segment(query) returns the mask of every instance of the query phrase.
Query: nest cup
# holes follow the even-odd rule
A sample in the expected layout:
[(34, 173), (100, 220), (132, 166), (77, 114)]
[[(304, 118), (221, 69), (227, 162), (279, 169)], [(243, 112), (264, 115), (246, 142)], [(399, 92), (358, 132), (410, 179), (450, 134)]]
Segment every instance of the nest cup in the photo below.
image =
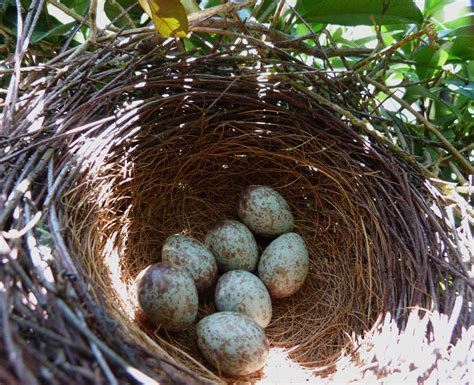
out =
[[(449, 311), (453, 300), (445, 297), (438, 281), (447, 274), (442, 258), (454, 258), (454, 251), (445, 245), (448, 237), (430, 213), (431, 196), (425, 179), (417, 167), (394, 153), (373, 135), (357, 132), (356, 128), (300, 89), (305, 86), (338, 101), (342, 82), (333, 84), (321, 74), (299, 75), (305, 66), (286, 57), (277, 63), (243, 44), (217, 54), (189, 59), (171, 44), (144, 54), (127, 47), (108, 48), (109, 62), (97, 61), (100, 53), (84, 53), (79, 61), (91, 69), (68, 91), (54, 96), (48, 143), (56, 151), (55, 165), (60, 168), (73, 167), (68, 187), (60, 196), (60, 219), (65, 227), (65, 243), (81, 275), (94, 288), (95, 298), (104, 310), (118, 320), (128, 340), (187, 373), (213, 381), (228, 379), (204, 361), (197, 348), (194, 327), (181, 333), (169, 333), (147, 322), (137, 311), (134, 295), (134, 280), (142, 269), (161, 260), (161, 247), (167, 236), (181, 231), (203, 241), (206, 232), (220, 219), (236, 219), (238, 199), (244, 187), (257, 184), (271, 186), (285, 197), (295, 217), (295, 230), (305, 239), (310, 257), (310, 270), (304, 286), (292, 297), (273, 301), (273, 318), (266, 331), (271, 347), (285, 350), (291, 360), (309, 369), (333, 364), (350, 342), (349, 336), (369, 330), (379, 315), (388, 312), (396, 314), (402, 326), (407, 308), (417, 305), (429, 308), (434, 297), (441, 310)], [(118, 78), (111, 76), (110, 60), (123, 61), (130, 67)], [(202, 300), (198, 319), (215, 311), (211, 296)], [(253, 380), (265, 375), (264, 370), (244, 379)], [(76, 76), (74, 72), (60, 80), (66, 83)], [(262, 249), (269, 241), (262, 237), (259, 242)], [(56, 77), (49, 86), (59, 88)]]
[[(219, 60), (185, 65), (184, 72), (175, 67), (172, 76), (161, 73), (156, 80), (147, 81), (141, 97), (131, 96), (134, 102), (149, 98), (148, 106), (133, 108), (122, 124), (129, 136), (121, 141), (115, 130), (95, 141), (88, 159), (96, 159), (84, 175), (84, 182), (67, 195), (68, 218), (84, 218), (75, 211), (93, 213), (95, 231), (88, 233), (96, 249), (85, 256), (90, 275), (106, 294), (123, 286), (109, 301), (125, 302), (123, 313), (117, 314), (128, 324), (137, 320), (152, 339), (177, 361), (184, 364), (192, 357), (196, 364), (205, 365), (196, 348), (194, 330), (171, 334), (146, 323), (136, 312), (131, 299), (134, 279), (141, 269), (161, 260), (161, 246), (168, 235), (183, 232), (203, 241), (206, 232), (222, 219), (236, 219), (238, 198), (245, 187), (258, 184), (273, 187), (286, 198), (295, 217), (295, 231), (302, 235), (308, 247), (311, 262), (309, 275), (304, 286), (293, 297), (273, 301), (273, 319), (266, 332), (272, 346), (291, 350), (290, 359), (312, 366), (328, 365), (334, 361), (348, 342), (347, 335), (367, 330), (381, 311), (396, 307), (398, 281), (412, 286), (416, 278), (416, 271), (404, 276), (402, 268), (390, 278), (382, 275), (385, 269), (397, 269), (388, 260), (410, 259), (403, 241), (412, 230), (402, 211), (418, 219), (417, 210), (405, 199), (410, 192), (400, 179), (400, 175), (417, 174), (415, 170), (405, 170), (388, 154), (381, 152), (319, 106), (312, 105), (285, 84), (279, 84), (278, 74), (259, 81), (259, 71), (230, 75), (237, 70), (221, 68), (222, 74), (202, 72), (213, 65), (222, 66)], [(215, 311), (209, 297), (201, 305), (200, 318)], [(68, 227), (82, 239), (80, 224), (71, 219)], [(111, 282), (101, 270), (111, 270), (119, 262)], [(77, 207), (77, 202), (84, 199), (84, 191), (88, 191), (87, 205)], [(205, 375), (204, 369), (198, 366), (192, 369)], [(96, 265), (104, 265), (98, 274)], [(424, 302), (422, 293), (416, 301)], [(266, 239), (260, 239), (260, 245), (265, 245)], [(134, 327), (134, 333), (145, 333)], [(390, 234), (393, 227), (398, 237)], [(111, 148), (109, 142), (119, 142)]]
[[(119, 107), (126, 110), (126, 103), (139, 103), (149, 99), (148, 105), (132, 108), (117, 120), (115, 129), (93, 141), (88, 159), (95, 159), (83, 175), (84, 182), (66, 196), (70, 230), (80, 238), (85, 235), (74, 218), (84, 218), (75, 211), (84, 211), (95, 220), (93, 233), (87, 226), (89, 242), (97, 248), (84, 256), (89, 275), (108, 296), (110, 308), (115, 308), (115, 300), (124, 305), (117, 316), (127, 324), (138, 321), (151, 338), (148, 343), (156, 343), (178, 362), (205, 376), (204, 364), (195, 346), (194, 329), (180, 334), (168, 334), (141, 320), (131, 301), (134, 279), (140, 270), (161, 260), (161, 247), (166, 237), (177, 232), (183, 232), (202, 240), (206, 232), (220, 219), (236, 218), (238, 197), (246, 186), (257, 184), (272, 186), (286, 198), (295, 216), (295, 231), (304, 236), (310, 255), (310, 273), (303, 288), (293, 297), (273, 302), (273, 319), (266, 332), (272, 346), (291, 350), (290, 358), (306, 365), (319, 366), (333, 363), (348, 342), (347, 335), (367, 330), (380, 312), (396, 308), (403, 286), (414, 288), (420, 272), (407, 270), (407, 259), (425, 251), (404, 243), (413, 236), (414, 226), (422, 226), (419, 209), (408, 201), (413, 188), (423, 191), (419, 174), (374, 146), (319, 106), (312, 105), (285, 84), (279, 84), (278, 74), (258, 80), (259, 71), (230, 75), (237, 70), (223, 68), (220, 75), (201, 71), (214, 65), (213, 61), (188, 65), (184, 60), (177, 62), (186, 69), (173, 68), (173, 76), (160, 73), (156, 79), (145, 81), (144, 90)], [(405, 293), (407, 305), (426, 304), (426, 293), (414, 291), (411, 298)], [(200, 318), (215, 311), (209, 298), (201, 308)], [(84, 196), (84, 191), (88, 191), (86, 205), (76, 205)], [(140, 335), (145, 332), (133, 326), (133, 332)], [(412, 187), (404, 182), (403, 177), (412, 179)], [(110, 270), (110, 281), (101, 269)], [(142, 78), (131, 79), (132, 86)]]

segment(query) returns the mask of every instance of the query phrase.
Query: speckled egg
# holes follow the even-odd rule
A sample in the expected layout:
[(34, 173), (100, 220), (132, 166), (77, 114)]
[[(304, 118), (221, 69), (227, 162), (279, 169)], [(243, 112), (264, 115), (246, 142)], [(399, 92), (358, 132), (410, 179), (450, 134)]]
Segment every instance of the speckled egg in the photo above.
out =
[(266, 186), (255, 185), (247, 188), (241, 195), (238, 208), (238, 214), (243, 223), (247, 225), (254, 233), (264, 236), (273, 237), (292, 231), (294, 224), (294, 218), (289, 206), (285, 199), (276, 191), (270, 187)]
[(255, 271), (258, 260), (258, 249), (256, 241), (250, 230), (243, 224), (234, 220), (223, 220), (208, 232), (205, 239), (205, 244), (213, 253), (217, 261), (218, 267), (221, 271), (240, 270)]
[(267, 359), (269, 348), (269, 343), (262, 328), (254, 321), (250, 318), (242, 314), (234, 312), (218, 312), (210, 315), (201, 320), (197, 326), (197, 341), (199, 348), (206, 359), (210, 363), (220, 372), (235, 376), (241, 376), (250, 374), (262, 368), (265, 364)]
[(295, 233), (288, 233), (280, 236), (271, 242), (263, 252), (260, 259), (258, 269), (258, 274), (264, 283), (273, 298), (280, 298), (287, 297), (293, 294), (303, 285), (309, 270), (309, 259), (308, 252), (302, 237)]
[(175, 265), (180, 265), (186, 268), (191, 275), (195, 283), (199, 293), (203, 293), (213, 285), (217, 274), (217, 263), (211, 251), (200, 242), (192, 237), (181, 234), (175, 234), (168, 237), (165, 241), (162, 248), (162, 261)]
[(231, 311), (241, 313), (246, 315), (253, 319), (259, 326), (263, 328), (267, 327), (270, 322), (272, 314), (272, 308), (271, 299), (267, 289), (261, 280), (253, 274), (247, 271), (241, 270), (234, 270), (224, 274), (219, 278), (215, 292), (215, 303), (218, 311)]
[(137, 279), (137, 292), (138, 302), (146, 317), (167, 330), (174, 331), (183, 330), (193, 323), (196, 318), (198, 309), (198, 293), (192, 277), (184, 267), (171, 265), (166, 263), (157, 263), (151, 265), (141, 272)]

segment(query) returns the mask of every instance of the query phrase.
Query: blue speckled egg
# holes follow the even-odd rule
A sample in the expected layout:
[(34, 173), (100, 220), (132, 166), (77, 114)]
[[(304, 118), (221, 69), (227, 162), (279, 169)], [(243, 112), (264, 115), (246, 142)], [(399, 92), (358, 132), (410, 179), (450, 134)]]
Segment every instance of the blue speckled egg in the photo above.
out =
[(247, 225), (253, 232), (259, 235), (270, 237), (277, 236), (292, 231), (294, 224), (294, 218), (289, 206), (283, 196), (270, 187), (266, 186), (255, 185), (247, 188), (241, 195), (238, 208), (238, 214), (243, 223)]
[(215, 367), (220, 372), (235, 376), (241, 376), (250, 374), (260, 369), (265, 365), (268, 355), (269, 347), (269, 343), (262, 328), (254, 321), (250, 318), (242, 314), (234, 312), (220, 312), (209, 315), (200, 321), (197, 326), (198, 346), (207, 361)]
[(198, 309), (198, 293), (196, 287), (192, 278), (185, 268), (165, 263), (157, 263), (149, 266), (138, 275), (137, 282), (137, 292), (138, 302), (143, 312), (148, 319), (164, 329), (172, 331), (176, 331), (185, 329), (193, 323), (196, 318)]
[(309, 255), (303, 238), (299, 235), (295, 233), (288, 233), (280, 236), (271, 242), (263, 252), (260, 259), (258, 269), (258, 275), (265, 284), (270, 294), (274, 298), (280, 298), (287, 297), (293, 294), (303, 285), (309, 270)]
[(162, 248), (162, 261), (175, 265), (180, 265), (186, 268), (191, 275), (195, 283), (199, 293), (203, 293), (213, 285), (217, 275), (217, 263), (211, 251), (200, 242), (192, 237), (181, 234), (175, 234), (168, 237), (165, 241)]
[(215, 292), (215, 302), (216, 306), (219, 311), (233, 311), (247, 315), (263, 328), (267, 327), (270, 322), (272, 314), (272, 307), (270, 295), (263, 282), (256, 276), (248, 271), (238, 270), (234, 270), (224, 274), (219, 278)]
[(217, 262), (220, 271), (240, 270), (255, 271), (258, 263), (258, 247), (255, 238), (249, 229), (243, 224), (234, 220), (223, 220), (210, 230), (205, 237), (205, 244), (213, 253)]

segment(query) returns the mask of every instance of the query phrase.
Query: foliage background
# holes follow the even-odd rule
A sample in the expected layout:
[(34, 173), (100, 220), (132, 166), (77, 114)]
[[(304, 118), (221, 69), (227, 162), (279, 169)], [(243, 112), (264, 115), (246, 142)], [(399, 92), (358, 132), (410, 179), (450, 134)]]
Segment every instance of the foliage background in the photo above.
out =
[[(472, 183), (472, 167), (474, 144), (473, 115), (474, 79), (474, 26), (472, 22), (472, 7), (467, 0), (430, 0), (414, 2), (410, 0), (354, 0), (350, 2), (339, 0), (302, 0), (296, 1), (260, 0), (249, 4), (238, 12), (240, 19), (269, 25), (299, 46), (309, 47), (305, 53), (291, 53), (316, 69), (322, 69), (322, 61), (310, 54), (312, 48), (335, 46), (342, 52), (331, 57), (330, 62), (333, 71), (352, 71), (376, 82), (372, 94), (363, 99), (380, 118), (382, 135), (415, 159), (430, 177), (452, 182), (451, 186), (464, 193)], [(101, 35), (150, 26), (150, 21), (136, 0), (51, 0), (41, 1), (21, 0), (22, 11), (17, 13), (17, 2), (13, 0), (0, 0), (0, 107), (7, 92), (15, 51), (19, 52), (25, 39), (17, 33), (28, 21), (27, 10), (41, 6), (41, 13), (31, 33), (29, 47), (22, 60), (22, 67), (38, 66), (63, 52), (90, 40), (91, 32)], [(183, 48), (195, 55), (206, 54), (219, 38), (225, 45), (225, 39), (211, 33), (192, 33), (182, 40)], [(96, 22), (99, 31), (91, 30), (90, 5), (98, 6)], [(200, 9), (208, 9), (222, 4), (225, 0), (201, 0)], [(169, 0), (154, 0), (163, 6), (174, 2)], [(94, 49), (94, 44), (89, 44), (86, 49)]]

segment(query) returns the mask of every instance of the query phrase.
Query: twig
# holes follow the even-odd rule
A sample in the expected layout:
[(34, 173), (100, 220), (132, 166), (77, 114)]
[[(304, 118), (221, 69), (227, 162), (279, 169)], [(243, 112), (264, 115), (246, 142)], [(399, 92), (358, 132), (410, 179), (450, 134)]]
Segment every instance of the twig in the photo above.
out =
[(88, 50), (91, 44), (97, 44), (97, 25), (96, 21), (97, 17), (97, 10), (98, 0), (91, 0), (89, 6), (89, 11), (87, 15), (89, 29), (89, 33), (85, 42), (80, 45), (66, 60), (67, 61), (71, 62), (82, 53)]
[(35, 227), (39, 222), (41, 218), (41, 213), (40, 211), (36, 213), (34, 217), (29, 220), (23, 228), (19, 230), (15, 229), (11, 229), (8, 231), (4, 231), (2, 232), (5, 239), (18, 239), (22, 237), (29, 231)]
[[(257, 16), (264, 4), (264, 1), (258, 1), (257, 3), (256, 1), (256, 6), (253, 7), (251, 11), (251, 18), (256, 18)], [(273, 4), (272, 2), (271, 4)]]
[(453, 172), (457, 177), (460, 183), (467, 183), (467, 181), (456, 165), (451, 161), (448, 161), (448, 164), (451, 169)]
[(271, 29), (274, 29), (275, 27), (278, 23), (280, 19), (281, 13), (285, 4), (285, 0), (280, 0), (278, 7), (273, 18), (271, 22)]
[[(22, 180), (33, 168), (42, 155), (40, 151), (36, 151), (33, 155), (31, 155), (28, 161), (24, 153), (16, 158), (15, 164), (8, 170), (6, 166), (4, 171), (8, 171), (6, 180), (3, 181), (2, 197), (0, 197), (0, 202), (4, 203), (6, 198), (10, 195), (13, 184), (19, 180)], [(2, 162), (0, 159), (0, 165)]]
[(13, 121), (14, 104), (15, 106), (18, 96), (18, 90), (20, 83), (22, 62), (24, 57), (27, 52), (28, 46), (35, 27), (41, 13), (44, 0), (34, 1), (31, 5), (25, 21), (23, 21), (21, 13), (22, 7), (21, 1), (17, 0), (16, 2), (17, 14), (17, 43), (14, 56), (14, 72), (10, 81), (4, 105), (2, 124), (0, 126), (0, 134), (5, 135), (10, 133)]
[[(57, 292), (54, 286), (47, 280), (45, 276), (44, 271), (41, 267), (40, 262), (41, 257), (37, 239), (34, 233), (33, 228), (26, 233), (27, 238), (26, 245), (30, 257), (26, 258), (28, 263), (32, 270), (32, 271), (36, 273), (36, 277), (40, 282), (42, 286), (48, 290), (48, 295), (55, 295)], [(24, 204), (25, 219), (29, 222), (31, 219), (31, 211), (29, 201)]]
[[(270, 1), (267, 7), (262, 13), (258, 19), (258, 22), (261, 23), (267, 22), (269, 18), (272, 13), (276, 9), (277, 5), (277, 1)], [(257, 16), (256, 14), (253, 16)], [(261, 2), (264, 3), (264, 1)]]
[(433, 124), (417, 111), (407, 102), (399, 97), (392, 91), (382, 84), (368, 77), (362, 76), (365, 81), (373, 85), (385, 93), (389, 95), (417, 118), (417, 120), (421, 123), (433, 134), (437, 137), (445, 149), (451, 154), (459, 161), (461, 165), (468, 175), (474, 173), (474, 168), (469, 161), (465, 159), (453, 145), (440, 133), (439, 128)]
[[(110, 385), (118, 385), (118, 381), (117, 380), (103, 356), (101, 352), (97, 346), (93, 341), (89, 341), (89, 344), (91, 348), (92, 352), (98, 363), (100, 367), (104, 373)], [(86, 327), (86, 325), (82, 317), (79, 318), (82, 322), (84, 327)], [(80, 316), (83, 313), (79, 313)]]
[(14, 73), (12, 74), (4, 104), (3, 113), (3, 118), (0, 127), (0, 134), (7, 136), (10, 132), (13, 119), (13, 107), (17, 100), (18, 90), (20, 79), (21, 63), (23, 55), (20, 51), (22, 45), (23, 33), (23, 20), (21, 14), (22, 4), (21, 6), (20, 0), (16, 0), (17, 16), (17, 36), (16, 47), (14, 57)]
[(52, 155), (54, 151), (53, 149), (48, 149), (44, 154), (34, 169), (31, 173), (26, 179), (20, 181), (16, 188), (11, 193), (7, 200), (4, 210), (0, 214), (0, 230), (4, 227), (7, 220), (9, 216), (16, 206), (21, 199), (28, 190), (32, 182), (44, 171), (44, 167), (47, 163), (49, 159)]
[[(69, 16), (79, 23), (83, 23), (84, 19), (83, 17), (79, 15), (73, 10), (69, 8), (68, 7), (57, 0), (46, 0), (46, 1), (65, 13), (65, 14)], [(112, 25), (106, 26), (106, 30), (113, 31), (111, 32), (116, 32), (120, 30), (120, 29)], [(85, 21), (85, 26), (86, 24), (89, 28), (91, 26), (90, 25), (89, 21)]]
[[(119, 9), (120, 13), (117, 17), (119, 18), (123, 17), (122, 16), (126, 18), (127, 22), (131, 28), (136, 28), (136, 26), (126, 9), (124, 9), (120, 3), (116, 0), (110, 0), (111, 5), (112, 5)], [(132, 5), (127, 9), (133, 8), (136, 5)]]
[(235, 12), (246, 7), (254, 5), (256, 0), (250, 0), (240, 3), (232, 3), (230, 2), (209, 8), (196, 12), (194, 12), (188, 15), (188, 19), (189, 23), (193, 23), (195, 24), (216, 15), (220, 13), (227, 14), (231, 12)]
[[(468, 153), (474, 150), (474, 143), (472, 143), (459, 150), (460, 154), (461, 153), (467, 152)], [(442, 163), (452, 158), (454, 156), (451, 154), (449, 154), (445, 156), (440, 158), (439, 162)]]
[[(28, 384), (37, 385), (38, 383), (36, 378), (27, 367), (25, 367), (22, 355), (22, 351), (16, 347), (13, 338), (8, 316), (10, 312), (8, 301), (9, 301), (9, 291), (11, 288), (7, 286), (6, 291), (0, 290), (0, 306), (1, 324), (3, 333), (3, 341), (8, 353), (8, 360), (15, 370), (17, 376), (23, 384)], [(9, 285), (7, 281), (3, 284)]]
[(21, 318), (14, 314), (11, 315), (12, 320), (21, 326), (32, 329), (36, 333), (38, 333), (49, 339), (56, 341), (58, 344), (58, 346), (67, 346), (73, 349), (86, 356), (91, 356), (91, 352), (83, 347), (72, 341), (68, 338), (60, 335), (47, 328), (40, 326), (37, 322), (33, 321), (23, 318)]
[(425, 27), (419, 31), (404, 38), (378, 52), (359, 62), (353, 66), (353, 70), (359, 73), (367, 66), (370, 62), (378, 60), (385, 55), (391, 56), (400, 48), (413, 41), (418, 39), (422, 36), (432, 33), (434, 29), (434, 25), (430, 24)]
[(360, 128), (368, 135), (381, 142), (391, 150), (413, 165), (421, 167), (426, 175), (431, 176), (431, 173), (427, 169), (422, 167), (411, 155), (405, 152), (385, 138), (380, 135), (377, 131), (369, 129), (366, 123), (365, 123), (350, 112), (316, 93), (297, 83), (292, 82), (292, 86), (304, 93), (321, 104), (328, 107), (342, 116), (346, 118), (354, 125)]
[(35, 297), (41, 307), (45, 308), (47, 304), (47, 299), (44, 293), (38, 290), (36, 286), (21, 266), (16, 259), (10, 257), (9, 262), (12, 266), (14, 270), (18, 275), (21, 279), (23, 283)]
[[(75, 328), (89, 340), (95, 344), (110, 360), (119, 366), (121, 366), (124, 371), (129, 374), (129, 376), (138, 381), (146, 375), (126, 362), (112, 350), (84, 325), (82, 323), (77, 317), (61, 299), (58, 299), (58, 305), (67, 318)], [(158, 385), (160, 383), (149, 377), (147, 384), (154, 385)], [(141, 374), (137, 376), (137, 372)]]
[[(44, 200), (43, 207), (43, 211), (47, 211), (51, 202), (59, 188), (61, 187), (61, 183), (70, 176), (71, 169), (74, 169), (73, 162), (70, 162), (62, 168), (59, 174), (57, 175), (53, 184), (48, 190), (48, 194)], [(53, 168), (53, 158), (51, 158), (48, 165), (48, 168), (51, 169)]]
[(46, 1), (54, 6), (76, 21), (80, 23), (83, 19), (83, 17), (79, 15), (73, 10), (69, 8), (68, 7), (57, 0), (46, 0)]
[(92, 0), (90, 1), (88, 17), (89, 21), (89, 32), (88, 39), (90, 43), (94, 44), (96, 43), (97, 33), (97, 8), (98, 4), (97, 0)]
[[(324, 59), (331, 57), (356, 56), (362, 56), (371, 52), (371, 49), (359, 48), (340, 49), (334, 48), (329, 48), (323, 49), (306, 44), (297, 37), (295, 38), (280, 31), (274, 29), (270, 30), (258, 23), (248, 22), (245, 25), (249, 30), (267, 35), (275, 45), (285, 47), (293, 48), (298, 50), (303, 53)], [(190, 30), (196, 32), (206, 32), (218, 34), (225, 34), (233, 36), (241, 35), (241, 33), (233, 33), (231, 34), (223, 28), (237, 28), (237, 24), (232, 20), (225, 20), (221, 18), (213, 18), (206, 23), (206, 27), (202, 27), (198, 25), (194, 26), (195, 25), (190, 26)]]
[(90, 384), (97, 383), (97, 378), (94, 372), (90, 371), (83, 367), (75, 365), (72, 365), (68, 362), (60, 362), (62, 363), (57, 364), (66, 371), (69, 371), (78, 374), (88, 380)]

